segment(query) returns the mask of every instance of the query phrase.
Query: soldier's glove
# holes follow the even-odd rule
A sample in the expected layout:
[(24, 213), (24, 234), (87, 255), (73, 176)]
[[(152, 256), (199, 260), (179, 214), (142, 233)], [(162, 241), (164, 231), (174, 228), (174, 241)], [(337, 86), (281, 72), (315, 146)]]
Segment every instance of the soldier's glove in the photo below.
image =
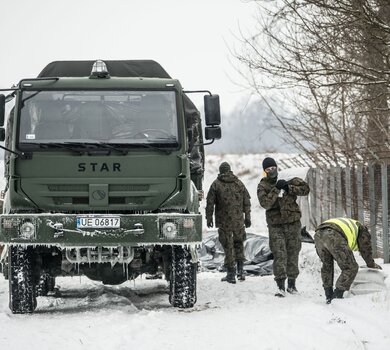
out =
[(212, 219), (207, 219), (207, 226), (208, 228), (212, 228), (213, 226), (213, 219), (211, 218)]
[(245, 218), (245, 227), (248, 228), (251, 226), (251, 222), (250, 218)]
[(283, 180), (278, 180), (276, 183), (275, 187), (280, 190), (283, 189), (287, 191), (288, 191), (288, 185), (287, 181), (282, 179)]
[(379, 265), (375, 263), (371, 265), (367, 265), (367, 267), (375, 269), (379, 269), (382, 270), (382, 267)]

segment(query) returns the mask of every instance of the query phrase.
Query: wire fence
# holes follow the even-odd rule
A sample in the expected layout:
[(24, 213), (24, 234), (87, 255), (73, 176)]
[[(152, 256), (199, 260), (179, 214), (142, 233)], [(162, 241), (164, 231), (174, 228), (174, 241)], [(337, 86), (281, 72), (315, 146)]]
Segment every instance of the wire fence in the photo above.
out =
[(350, 217), (363, 223), (369, 227), (371, 235), (374, 257), (382, 257), (385, 263), (389, 263), (389, 188), (388, 184), (390, 173), (389, 165), (383, 164), (371, 164), (366, 166), (322, 168), (310, 168), (307, 175), (307, 180), (311, 190), (309, 196), (301, 198), (302, 218), (302, 224), (306, 225), (308, 229), (313, 230), (324, 220), (334, 217)]

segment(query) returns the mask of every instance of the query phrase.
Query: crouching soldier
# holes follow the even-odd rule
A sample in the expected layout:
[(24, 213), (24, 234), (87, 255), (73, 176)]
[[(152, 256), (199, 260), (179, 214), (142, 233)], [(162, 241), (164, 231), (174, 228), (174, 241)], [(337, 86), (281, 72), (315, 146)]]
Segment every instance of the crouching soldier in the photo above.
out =
[(213, 227), (213, 215), (215, 206), (215, 225), (218, 229), (219, 239), (225, 253), (225, 266), (227, 270), (227, 276), (221, 279), (230, 283), (236, 283), (235, 274), (236, 276), (236, 263), (237, 265), (237, 275), (239, 280), (245, 280), (243, 265), (245, 260), (243, 243), (246, 238), (245, 227), (251, 227), (250, 208), (250, 196), (245, 186), (232, 172), (230, 166), (227, 162), (223, 162), (219, 168), (219, 174), (216, 180), (212, 184), (207, 195), (206, 214), (207, 224), (208, 228)]
[[(372, 254), (371, 237), (367, 227), (355, 220), (348, 218), (334, 218), (325, 221), (317, 227), (314, 239), (317, 252), (322, 262), (321, 275), (327, 303), (329, 304), (333, 298), (343, 298), (344, 292), (349, 290), (357, 274), (359, 267), (354, 257), (353, 251), (359, 250), (368, 267), (371, 268), (381, 269), (381, 267), (374, 262)], [(341, 269), (341, 274), (337, 280), (334, 291), (333, 289), (334, 269), (334, 259)]]

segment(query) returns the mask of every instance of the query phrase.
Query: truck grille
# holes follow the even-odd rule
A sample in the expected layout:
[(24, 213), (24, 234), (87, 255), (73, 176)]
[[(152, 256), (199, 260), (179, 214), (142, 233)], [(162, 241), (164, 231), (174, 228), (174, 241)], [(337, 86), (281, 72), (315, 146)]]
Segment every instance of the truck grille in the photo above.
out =
[[(108, 184), (108, 205), (143, 205), (150, 195), (148, 192), (151, 186), (147, 184)], [(57, 206), (80, 205), (89, 205), (89, 184), (49, 184), (47, 187), (49, 193), (53, 194), (49, 196), (52, 200), (53, 204)], [(143, 192), (136, 195), (133, 194), (136, 192)], [(145, 193), (145, 195), (141, 194)]]
[(109, 190), (112, 191), (148, 191), (150, 187), (149, 185), (144, 185), (126, 184), (110, 184), (109, 186)]
[(74, 184), (76, 185), (70, 184), (50, 184), (52, 185), (48, 185), (48, 187), (49, 191), (54, 192), (70, 192), (77, 191), (84, 192), (88, 192), (88, 184)]

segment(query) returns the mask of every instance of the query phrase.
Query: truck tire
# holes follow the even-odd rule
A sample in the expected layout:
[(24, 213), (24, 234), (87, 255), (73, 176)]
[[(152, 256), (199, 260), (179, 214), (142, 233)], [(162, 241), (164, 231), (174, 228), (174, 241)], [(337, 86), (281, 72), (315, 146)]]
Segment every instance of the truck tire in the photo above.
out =
[(47, 278), (47, 282), (46, 280), (48, 292), (54, 292), (55, 288), (55, 286), (56, 278), (50, 275)]
[(41, 275), (40, 279), (36, 286), (36, 296), (46, 296), (49, 292), (53, 292), (54, 291), (55, 283), (55, 277), (54, 277), (47, 273), (43, 273), (45, 274)]
[(25, 247), (17, 245), (9, 247), (9, 307), (13, 313), (18, 314), (32, 313), (36, 307), (36, 303), (35, 286), (33, 272), (33, 254), (34, 252), (33, 247)]
[(190, 308), (194, 306), (196, 302), (196, 287), (197, 265), (192, 262), (191, 253), (189, 249), (179, 246), (172, 246), (172, 259), (170, 275), (170, 288), (169, 301), (172, 306), (182, 308)]

